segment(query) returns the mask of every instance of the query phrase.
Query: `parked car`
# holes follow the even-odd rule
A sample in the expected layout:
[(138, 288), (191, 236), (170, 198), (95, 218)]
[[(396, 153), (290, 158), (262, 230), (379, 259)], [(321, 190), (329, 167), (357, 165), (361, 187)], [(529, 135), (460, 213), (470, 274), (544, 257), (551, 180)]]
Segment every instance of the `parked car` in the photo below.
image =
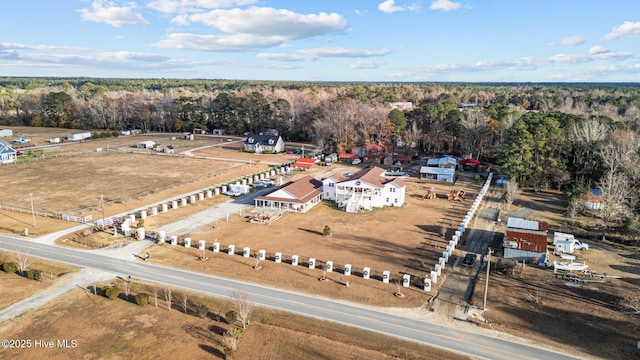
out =
[(265, 181), (256, 181), (252, 183), (255, 188), (265, 188), (269, 186), (269, 184)]
[(573, 282), (578, 282), (582, 281), (580, 277), (577, 275), (572, 273), (568, 273), (563, 275), (563, 280)]
[(264, 182), (271, 186), (275, 186), (276, 184), (276, 183), (275, 179), (268, 178), (270, 179), (265, 179)]
[(22, 156), (24, 153), (21, 151), (17, 151), (16, 154), (18, 156)]
[(362, 163), (362, 160), (358, 159), (354, 159), (352, 162), (352, 165), (357, 165)]
[(471, 253), (467, 253), (464, 258), (463, 261), (462, 265), (470, 267), (474, 265), (476, 260), (476, 254)]
[(351, 172), (348, 172), (341, 174), (346, 177), (349, 177), (353, 175)]

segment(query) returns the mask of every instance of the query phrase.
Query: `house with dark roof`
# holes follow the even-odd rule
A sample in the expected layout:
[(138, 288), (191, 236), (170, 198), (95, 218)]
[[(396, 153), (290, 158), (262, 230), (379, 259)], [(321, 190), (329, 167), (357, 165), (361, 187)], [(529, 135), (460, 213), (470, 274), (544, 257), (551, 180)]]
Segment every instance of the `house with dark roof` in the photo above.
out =
[(10, 144), (6, 141), (2, 139), (0, 139), (0, 164), (5, 164), (14, 163), (17, 159), (17, 151), (12, 148)]
[(280, 188), (274, 190), (267, 194), (261, 196), (257, 196), (254, 200), (255, 208), (258, 210), (263, 209), (272, 211), (274, 210), (298, 212), (305, 213), (322, 200), (322, 190), (321, 192), (322, 183), (309, 175), (294, 182), (290, 182), (284, 185)]
[(402, 206), (405, 201), (405, 184), (403, 180), (397, 177), (391, 178), (385, 177), (385, 170), (379, 167), (366, 168), (355, 174), (348, 176), (339, 174), (335, 174), (323, 179), (322, 184), (323, 199), (334, 201), (347, 212), (357, 212), (361, 210), (370, 211), (375, 207), (392, 206)]
[(275, 135), (264, 135), (248, 134), (244, 142), (244, 151), (252, 151), (256, 153), (262, 153), (266, 152), (273, 153), (279, 153), (284, 151), (285, 147), (284, 141), (281, 136)]

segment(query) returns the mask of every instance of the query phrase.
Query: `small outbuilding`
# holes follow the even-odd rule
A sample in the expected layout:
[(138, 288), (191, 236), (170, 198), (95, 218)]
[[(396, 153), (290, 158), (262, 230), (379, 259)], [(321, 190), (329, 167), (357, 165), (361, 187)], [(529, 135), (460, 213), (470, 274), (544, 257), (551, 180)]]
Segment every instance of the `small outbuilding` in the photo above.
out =
[(136, 147), (138, 148), (145, 149), (153, 149), (155, 145), (155, 142), (150, 140), (146, 140), (148, 141), (143, 141), (138, 143)]
[(427, 179), (431, 180), (448, 182), (453, 183), (456, 178), (455, 168), (444, 168), (438, 167), (422, 166), (420, 170), (420, 179)]
[(67, 139), (67, 140), (72, 141), (80, 141), (88, 139), (90, 139), (92, 136), (91, 132), (86, 131), (88, 132), (73, 132), (68, 134)]
[(12, 137), (13, 135), (13, 131), (10, 129), (0, 129), (0, 137)]

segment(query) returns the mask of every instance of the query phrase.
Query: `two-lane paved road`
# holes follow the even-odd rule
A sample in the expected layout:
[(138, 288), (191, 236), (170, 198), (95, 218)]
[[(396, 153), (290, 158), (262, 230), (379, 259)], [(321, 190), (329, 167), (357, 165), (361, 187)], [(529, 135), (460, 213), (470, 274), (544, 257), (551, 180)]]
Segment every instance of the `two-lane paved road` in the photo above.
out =
[(248, 293), (250, 300), (257, 305), (288, 311), (319, 319), (327, 320), (418, 342), (430, 346), (434, 346), (484, 359), (576, 359), (559, 353), (519, 343), (475, 333), (447, 327), (432, 323), (403, 317), (329, 299), (301, 294), (228, 279), (159, 266), (135, 260), (123, 260), (85, 251), (59, 247), (4, 236), (0, 236), (0, 249), (12, 251), (27, 251), (30, 255), (83, 267), (98, 269), (111, 272), (115, 275), (125, 275), (199, 292), (212, 296), (230, 297), (235, 289)]

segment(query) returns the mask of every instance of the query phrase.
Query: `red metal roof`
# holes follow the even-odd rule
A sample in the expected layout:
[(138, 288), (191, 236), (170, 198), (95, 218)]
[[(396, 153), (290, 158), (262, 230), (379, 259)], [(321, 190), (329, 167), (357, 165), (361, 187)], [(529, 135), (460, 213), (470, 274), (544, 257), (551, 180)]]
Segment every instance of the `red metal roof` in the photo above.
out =
[(315, 158), (305, 158), (301, 157), (296, 160), (297, 163), (307, 163), (314, 164), (316, 160)]
[(529, 250), (539, 252), (547, 252), (547, 238), (546, 234), (533, 233), (524, 231), (515, 231), (507, 229), (506, 232), (506, 236), (509, 241), (513, 241), (517, 243), (519, 249)]
[(408, 156), (396, 156), (395, 155), (394, 160), (401, 161), (410, 161), (412, 160), (411, 156), (407, 155)]
[(340, 153), (339, 156), (340, 159), (357, 159), (359, 158), (358, 154), (346, 153)]
[(313, 163), (303, 162), (297, 162), (293, 164), (293, 167), (306, 168), (311, 168), (313, 165)]

